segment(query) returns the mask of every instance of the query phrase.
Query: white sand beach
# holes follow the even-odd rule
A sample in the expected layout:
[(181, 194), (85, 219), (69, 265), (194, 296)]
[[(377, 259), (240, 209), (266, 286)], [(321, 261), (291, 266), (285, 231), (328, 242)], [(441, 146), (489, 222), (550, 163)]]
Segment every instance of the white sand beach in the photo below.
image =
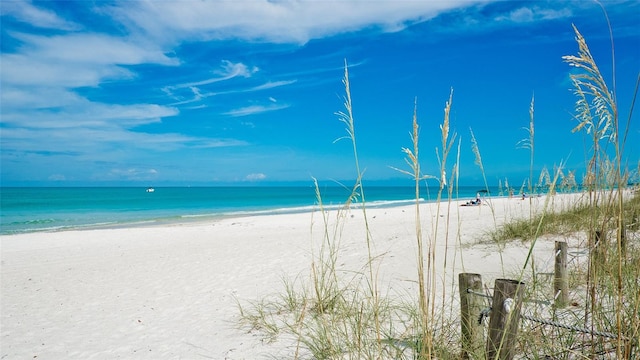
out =
[[(308, 276), (311, 262), (312, 243), (321, 241), (324, 229), (320, 212), (256, 216), (158, 226), (31, 233), (1, 237), (1, 318), (0, 359), (257, 359), (291, 353), (285, 342), (265, 343), (259, 334), (238, 326), (239, 313), (237, 301), (252, 301), (271, 293), (282, 291), (282, 277)], [(482, 241), (487, 231), (512, 218), (529, 216), (530, 210), (540, 211), (546, 201), (557, 209), (577, 202), (580, 195), (561, 195), (549, 200), (546, 196), (529, 199), (507, 198), (492, 199), (477, 207), (459, 207), (460, 202), (437, 204), (421, 204), (420, 215), (425, 242), (432, 239), (436, 222), (439, 226), (435, 243), (438, 277), (446, 282), (444, 288), (457, 289), (456, 279), (459, 271), (480, 273), (489, 287), (494, 279), (509, 274), (522, 267), (529, 245), (513, 242), (500, 254), (497, 247)], [(416, 263), (415, 206), (366, 209), (375, 254), (379, 256), (379, 288), (401, 294), (413, 290), (417, 278)], [(352, 209), (344, 220), (339, 257), (340, 268), (358, 270), (366, 264), (367, 254), (362, 209)], [(554, 239), (543, 239), (536, 243), (533, 256), (542, 267), (553, 254)], [(333, 224), (335, 217), (333, 212), (328, 216)]]

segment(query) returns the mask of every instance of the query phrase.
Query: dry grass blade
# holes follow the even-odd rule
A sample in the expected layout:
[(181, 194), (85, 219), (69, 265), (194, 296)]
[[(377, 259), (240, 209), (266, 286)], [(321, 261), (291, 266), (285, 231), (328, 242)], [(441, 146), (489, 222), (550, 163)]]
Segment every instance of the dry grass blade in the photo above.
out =
[(474, 134), (472, 129), (470, 128), (471, 139), (471, 143), (472, 151), (475, 157), (475, 159), (474, 163), (479, 167), (482, 172), (484, 172), (484, 170), (482, 160), (477, 141)]
[(483, 177), (485, 188), (486, 189), (490, 188), (489, 187), (487, 182), (484, 168), (481, 155), (479, 148), (478, 143), (474, 134), (473, 130), (470, 127), (471, 143), (472, 151), (475, 157), (475, 161), (474, 162), (480, 169)]
[(519, 148), (528, 149), (530, 152), (530, 168), (529, 185), (528, 190), (531, 194), (533, 187), (533, 178), (534, 156), (534, 137), (535, 133), (534, 128), (534, 96), (532, 96), (529, 112), (530, 117), (529, 126), (528, 128), (522, 128), (527, 131), (528, 137), (521, 140), (515, 145)]

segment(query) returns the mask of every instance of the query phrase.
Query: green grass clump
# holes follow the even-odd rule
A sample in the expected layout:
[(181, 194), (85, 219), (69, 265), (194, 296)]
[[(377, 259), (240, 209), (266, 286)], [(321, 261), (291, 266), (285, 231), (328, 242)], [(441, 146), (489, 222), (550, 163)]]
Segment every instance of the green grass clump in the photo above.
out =
[(504, 224), (497, 229), (489, 233), (489, 236), (492, 241), (498, 243), (505, 243), (509, 241), (518, 239), (522, 241), (529, 241), (540, 236), (551, 234), (565, 234), (581, 230), (585, 227), (591, 215), (591, 210), (588, 205), (576, 205), (575, 207), (566, 211), (559, 213), (536, 214), (533, 218), (520, 219), (516, 219)]
[[(537, 214), (530, 218), (515, 219), (500, 226), (487, 234), (492, 242), (503, 244), (514, 240), (529, 241), (545, 235), (566, 235), (578, 232), (588, 231), (594, 227), (594, 223), (603, 229), (616, 227), (616, 218), (612, 216), (610, 210), (602, 206), (589, 204), (588, 202), (578, 202), (570, 208), (560, 212), (550, 212)], [(637, 229), (638, 218), (640, 213), (640, 194), (636, 193), (623, 203), (623, 210), (622, 215), (623, 223), (628, 225), (632, 229)]]

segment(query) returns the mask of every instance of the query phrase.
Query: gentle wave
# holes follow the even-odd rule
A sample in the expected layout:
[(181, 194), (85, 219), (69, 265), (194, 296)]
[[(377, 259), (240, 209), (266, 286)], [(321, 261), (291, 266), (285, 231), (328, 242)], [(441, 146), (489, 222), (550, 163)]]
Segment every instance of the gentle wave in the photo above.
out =
[(114, 225), (118, 223), (112, 222), (100, 222), (102, 223), (83, 224), (65, 225), (49, 226), (45, 227), (29, 228), (19, 228), (7, 230), (3, 228), (0, 234), (4, 235), (21, 234), (39, 232), (51, 232), (72, 230), (89, 229), (101, 227), (109, 227)]
[(20, 221), (14, 221), (8, 224), (9, 225), (17, 226), (26, 225), (35, 225), (53, 223), (61, 221), (56, 219), (50, 218), (46, 218), (48, 219), (35, 219)]
[[(226, 212), (222, 212), (195, 214), (191, 214), (181, 215), (180, 218), (186, 218), (184, 219), (195, 218), (226, 217), (264, 215), (294, 213), (300, 213), (312, 211), (327, 210), (336, 210), (345, 208), (346, 204), (329, 204), (327, 205), (318, 205), (291, 207), (287, 207), (271, 209), (257, 210), (246, 210)], [(415, 204), (416, 200), (412, 199), (410, 200), (398, 200), (374, 201), (365, 203), (367, 208), (375, 208), (401, 206)], [(361, 208), (362, 203), (353, 203), (349, 206), (356, 209)], [(427, 202), (422, 198), (418, 200), (421, 203)]]

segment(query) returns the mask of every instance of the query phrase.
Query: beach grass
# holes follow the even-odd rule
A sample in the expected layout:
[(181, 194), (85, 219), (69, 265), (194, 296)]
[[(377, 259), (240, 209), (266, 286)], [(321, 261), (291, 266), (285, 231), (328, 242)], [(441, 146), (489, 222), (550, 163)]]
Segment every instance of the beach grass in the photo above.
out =
[[(640, 357), (638, 340), (640, 333), (640, 233), (640, 195), (627, 189), (628, 171), (623, 167), (625, 134), (619, 134), (618, 112), (614, 89), (610, 91), (589, 51), (586, 41), (574, 26), (579, 55), (563, 57), (566, 62), (580, 71), (571, 75), (577, 99), (575, 132), (583, 131), (592, 142), (582, 191), (568, 207), (554, 204), (557, 187), (572, 188), (576, 186), (575, 171), (564, 170), (562, 163), (554, 168), (553, 175), (544, 167), (536, 188), (548, 188), (541, 211), (529, 211), (528, 216), (499, 222), (489, 200), (487, 206), (493, 217), (495, 227), (487, 235), (490, 244), (502, 252), (516, 240), (528, 246), (528, 255), (519, 268), (510, 272), (501, 265), (505, 275), (527, 284), (525, 293), (526, 313), (533, 317), (561, 322), (570, 328), (521, 320), (516, 345), (517, 357), (531, 359), (629, 359)], [(437, 154), (440, 165), (436, 175), (425, 175), (420, 167), (417, 101), (414, 108), (410, 148), (403, 149), (409, 170), (398, 170), (412, 178), (415, 184), (415, 231), (417, 292), (394, 294), (392, 284), (381, 284), (378, 275), (383, 252), (377, 252), (368, 221), (363, 176), (359, 162), (348, 69), (345, 62), (345, 111), (337, 113), (353, 146), (356, 176), (351, 195), (340, 210), (328, 211), (322, 207), (322, 195), (316, 182), (316, 192), (323, 232), (321, 244), (311, 243), (312, 259), (308, 275), (299, 275), (293, 280), (283, 279), (283, 292), (261, 300), (238, 305), (243, 326), (260, 332), (270, 342), (281, 336), (293, 339), (296, 345), (292, 358), (335, 359), (458, 359), (462, 357), (459, 331), (460, 323), (455, 307), (458, 303), (457, 294), (443, 279), (451, 275), (447, 263), (439, 269), (436, 259), (450, 254), (439, 252), (435, 239), (444, 234), (447, 244), (450, 238), (459, 239), (460, 224), (449, 221), (459, 208), (450, 201), (441, 202), (443, 191), (455, 192), (457, 186), (460, 140), (456, 161), (449, 169), (450, 179), (446, 178), (449, 158), (458, 136), (450, 130), (449, 117), (454, 91), (446, 102), (443, 121), (440, 128), (442, 142)], [(566, 307), (555, 307), (551, 282), (536, 266), (532, 254), (536, 244), (548, 237), (572, 240), (572, 248), (577, 260), (570, 263), (570, 304)], [(368, 257), (359, 270), (345, 269), (340, 266), (342, 228), (354, 211), (361, 211), (364, 219), (363, 242)], [(420, 213), (420, 189), (427, 180), (436, 180), (439, 185), (434, 221), (428, 225)], [(532, 96), (527, 138), (517, 145), (530, 150), (530, 170), (527, 189), (530, 195), (534, 193), (534, 100)], [(471, 129), (471, 147), (488, 189), (478, 142)], [(609, 337), (597, 335), (596, 330), (614, 335)], [(359, 199), (358, 207), (352, 206), (355, 198)]]

